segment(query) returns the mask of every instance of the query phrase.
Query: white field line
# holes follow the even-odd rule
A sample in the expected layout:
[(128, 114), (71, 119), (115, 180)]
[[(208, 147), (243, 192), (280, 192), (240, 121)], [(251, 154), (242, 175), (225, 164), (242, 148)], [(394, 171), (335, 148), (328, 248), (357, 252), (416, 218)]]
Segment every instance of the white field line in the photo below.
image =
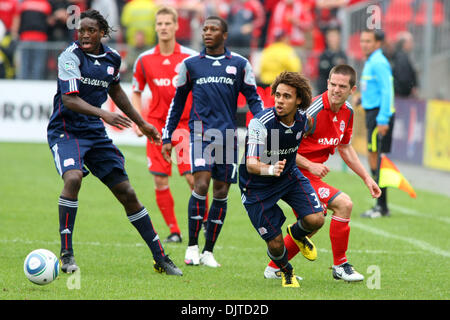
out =
[[(74, 246), (84, 246), (107, 247), (128, 248), (143, 247), (147, 245), (144, 243), (116, 243), (92, 242), (82, 242), (74, 241)], [(40, 240), (33, 240), (19, 239), (0, 239), (0, 243), (9, 244), (28, 244), (38, 246), (51, 246), (60, 244), (59, 240), (50, 241)], [(403, 251), (373, 250), (354, 250), (350, 249), (346, 252), (350, 253), (367, 254), (373, 254), (377, 255), (382, 254), (399, 254), (403, 255), (407, 254), (409, 255), (422, 254), (422, 252), (418, 250), (416, 251)], [(251, 251), (253, 252), (258, 249), (248, 247), (248, 248), (239, 247), (231, 246), (226, 246), (227, 249), (243, 251)], [(318, 247), (317, 251), (324, 253), (331, 253), (331, 249), (319, 248)], [(215, 246), (220, 250), (225, 249), (225, 247), (221, 246)], [(170, 246), (171, 245), (166, 245), (166, 251)]]
[(450, 222), (450, 217), (439, 217), (424, 213), (419, 212), (410, 208), (409, 208), (394, 204), (389, 204), (389, 206), (397, 211), (401, 214), (412, 216), (425, 219), (440, 220), (438, 221), (444, 222), (449, 224)]
[(450, 252), (434, 246), (424, 241), (399, 235), (393, 234), (377, 228), (368, 226), (364, 224), (355, 221), (351, 221), (350, 224), (352, 227), (356, 227), (363, 230), (382, 237), (389, 238), (406, 242), (416, 247), (424, 250), (431, 253), (445, 257), (450, 257)]

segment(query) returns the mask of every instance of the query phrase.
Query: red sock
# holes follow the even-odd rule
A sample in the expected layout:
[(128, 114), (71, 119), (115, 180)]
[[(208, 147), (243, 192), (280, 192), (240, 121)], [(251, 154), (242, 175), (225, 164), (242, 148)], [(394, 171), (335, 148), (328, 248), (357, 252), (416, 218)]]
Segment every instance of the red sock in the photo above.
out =
[(208, 192), (206, 196), (205, 207), (205, 211), (203, 219), (203, 222), (206, 222), (208, 218), (209, 209), (208, 194)]
[(350, 220), (333, 215), (331, 218), (329, 234), (330, 238), (333, 255), (333, 261), (334, 265), (339, 265), (347, 262), (346, 253), (348, 246), (349, 236), (350, 232), (350, 228), (349, 224)]
[(157, 204), (166, 223), (170, 230), (170, 233), (180, 233), (180, 231), (175, 214), (174, 209), (174, 202), (169, 186), (165, 189), (159, 190), (155, 189), (156, 196), (156, 200)]
[[(300, 250), (299, 249), (295, 242), (294, 242), (289, 234), (287, 234), (284, 238), (284, 243), (286, 248), (288, 252), (288, 260), (290, 260), (296, 255), (297, 255)], [(271, 260), (268, 265), (269, 266), (273, 268), (278, 268), (275, 263)]]

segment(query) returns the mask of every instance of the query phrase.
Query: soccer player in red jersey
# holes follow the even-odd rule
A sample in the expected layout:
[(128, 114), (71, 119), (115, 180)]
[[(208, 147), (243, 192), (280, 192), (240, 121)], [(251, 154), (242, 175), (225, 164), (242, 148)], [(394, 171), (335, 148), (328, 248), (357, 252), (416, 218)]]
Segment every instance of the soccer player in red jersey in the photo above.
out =
[[(155, 126), (160, 133), (165, 124), (165, 120), (174, 94), (179, 65), (185, 58), (199, 53), (191, 49), (182, 46), (176, 42), (175, 34), (178, 29), (178, 15), (175, 9), (168, 7), (163, 7), (157, 11), (155, 29), (158, 36), (158, 44), (153, 48), (142, 53), (137, 59), (134, 66), (132, 102), (136, 109), (142, 112), (142, 92), (148, 84), (152, 97), (147, 116), (147, 121)], [(170, 234), (164, 242), (182, 242), (181, 233), (177, 221), (174, 209), (174, 200), (169, 187), (169, 177), (171, 173), (171, 164), (164, 160), (161, 151), (161, 145), (154, 144), (147, 140), (147, 150), (148, 168), (150, 172), (154, 176), (156, 201), (166, 223), (170, 230)], [(177, 148), (177, 162), (180, 175), (184, 175), (191, 189), (193, 188), (193, 178), (191, 171), (189, 152), (189, 132), (188, 121), (192, 100), (189, 99), (177, 129), (177, 134), (179, 138)], [(137, 135), (143, 136), (137, 128)]]
[[(337, 65), (330, 72), (328, 82), (328, 90), (314, 99), (307, 112), (313, 119), (314, 123), (311, 133), (303, 139), (297, 154), (296, 162), (303, 175), (309, 179), (324, 207), (333, 211), (331, 218), (329, 233), (333, 256), (332, 276), (336, 279), (342, 279), (346, 281), (362, 281), (365, 277), (358, 273), (348, 261), (346, 255), (350, 231), (349, 225), (353, 203), (349, 196), (335, 187), (329, 185), (322, 180), (330, 170), (324, 163), (334, 153), (336, 148), (344, 161), (364, 182), (373, 198), (378, 198), (381, 194), (381, 190), (361, 163), (351, 144), (353, 125), (353, 109), (347, 101), (348, 97), (355, 92), (356, 72), (350, 65)], [(307, 259), (314, 260), (317, 255), (314, 247), (311, 242), (305, 242), (303, 246), (298, 246), (288, 234), (284, 239), (290, 261), (300, 250)], [(268, 278), (279, 278), (279, 268), (271, 261), (263, 274)]]

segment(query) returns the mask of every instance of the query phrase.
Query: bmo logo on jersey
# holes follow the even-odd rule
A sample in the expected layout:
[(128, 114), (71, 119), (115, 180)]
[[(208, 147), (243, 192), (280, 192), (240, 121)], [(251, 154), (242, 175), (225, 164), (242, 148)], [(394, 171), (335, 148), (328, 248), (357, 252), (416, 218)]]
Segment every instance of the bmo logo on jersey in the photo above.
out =
[(178, 75), (175, 75), (172, 79), (164, 78), (157, 79), (153, 79), (154, 83), (158, 86), (160, 87), (164, 87), (171, 86), (176, 87), (177, 79), (178, 79)]
[(339, 144), (340, 140), (339, 138), (319, 138), (318, 141), (319, 144), (322, 145), (332, 145), (337, 146)]

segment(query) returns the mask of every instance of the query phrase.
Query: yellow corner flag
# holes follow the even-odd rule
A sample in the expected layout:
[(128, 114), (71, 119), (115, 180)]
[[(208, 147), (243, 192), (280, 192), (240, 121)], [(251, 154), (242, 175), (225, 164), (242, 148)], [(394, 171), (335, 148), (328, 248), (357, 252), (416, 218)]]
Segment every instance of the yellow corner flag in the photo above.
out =
[(391, 160), (384, 155), (382, 155), (381, 160), (379, 178), (379, 185), (382, 189), (382, 187), (394, 187), (404, 191), (408, 193), (412, 198), (416, 198), (416, 194), (413, 188)]

